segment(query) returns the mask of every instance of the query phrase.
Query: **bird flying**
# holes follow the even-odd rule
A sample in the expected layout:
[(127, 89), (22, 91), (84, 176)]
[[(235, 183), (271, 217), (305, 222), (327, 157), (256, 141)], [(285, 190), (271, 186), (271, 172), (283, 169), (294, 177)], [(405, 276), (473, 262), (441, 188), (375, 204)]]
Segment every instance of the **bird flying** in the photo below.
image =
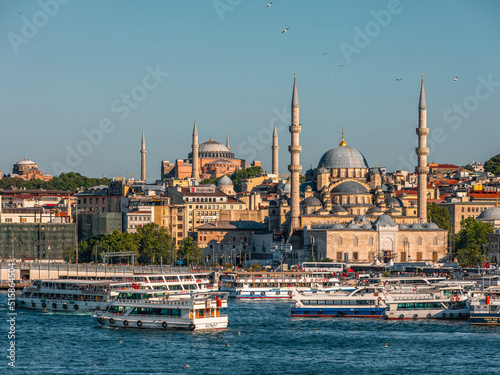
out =
[(286, 32), (286, 31), (290, 29), (288, 28), (282, 30), (282, 34)]
[(190, 367), (188, 363), (187, 365), (185, 365), (183, 369), (185, 369)]
[(453, 81), (454, 84), (458, 79), (458, 76), (456, 76)]
[(346, 64), (340, 64), (337, 66), (342, 67)]
[(271, 2), (267, 4), (266, 8), (271, 6), (272, 4), (272, 2)]
[(394, 80), (399, 81), (403, 79), (404, 78), (397, 78)]

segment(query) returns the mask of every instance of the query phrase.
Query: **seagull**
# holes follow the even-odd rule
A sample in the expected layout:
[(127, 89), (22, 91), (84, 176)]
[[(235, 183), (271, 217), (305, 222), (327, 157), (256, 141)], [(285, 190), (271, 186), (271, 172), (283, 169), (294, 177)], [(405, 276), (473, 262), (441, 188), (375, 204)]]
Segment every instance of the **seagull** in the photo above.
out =
[(318, 328), (316, 326), (315, 331), (316, 332), (318, 332)]
[(286, 32), (289, 28), (285, 28), (287, 29), (283, 29), (282, 34)]
[(456, 76), (453, 81), (454, 84), (458, 79), (458, 76)]
[(442, 69), (446, 68), (444, 67), (446, 66), (442, 65)]
[(404, 78), (397, 78), (394, 80), (399, 81), (403, 79)]
[(325, 52), (324, 54), (323, 52), (323, 55), (327, 55), (328, 53), (329, 52)]
[(229, 343), (224, 344), (227, 346), (225, 347), (229, 347)]
[(340, 64), (337, 66), (342, 67), (346, 64)]
[(272, 4), (272, 2), (271, 2), (267, 4), (266, 8), (270, 7)]
[(183, 369), (185, 370), (185, 369), (190, 367), (188, 363), (187, 365), (185, 365)]
[(97, 364), (95, 362), (94, 367), (97, 367)]
[(388, 347), (389, 346), (387, 342), (385, 343), (385, 347)]
[(119, 343), (123, 343), (123, 339), (121, 339), (120, 338)]
[(241, 333), (242, 332), (238, 331), (238, 335), (241, 335)]

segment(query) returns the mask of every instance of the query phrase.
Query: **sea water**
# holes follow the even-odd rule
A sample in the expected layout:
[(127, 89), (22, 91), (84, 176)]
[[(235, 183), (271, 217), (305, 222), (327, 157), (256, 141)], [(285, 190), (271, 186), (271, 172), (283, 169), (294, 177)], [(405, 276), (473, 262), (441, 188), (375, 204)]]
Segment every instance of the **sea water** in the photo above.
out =
[[(500, 374), (500, 327), (473, 327), (466, 321), (389, 321), (378, 319), (334, 318), (291, 318), (290, 300), (246, 301), (230, 301), (226, 311), (230, 320), (229, 329), (222, 331), (170, 331), (141, 329), (103, 328), (87, 313), (44, 313), (38, 310), (15, 309), (15, 340), (8, 340), (9, 328), (6, 293), (0, 293), (0, 342), (2, 353), (0, 360), (0, 374), (257, 374)], [(9, 341), (15, 342), (15, 368), (9, 366)]]

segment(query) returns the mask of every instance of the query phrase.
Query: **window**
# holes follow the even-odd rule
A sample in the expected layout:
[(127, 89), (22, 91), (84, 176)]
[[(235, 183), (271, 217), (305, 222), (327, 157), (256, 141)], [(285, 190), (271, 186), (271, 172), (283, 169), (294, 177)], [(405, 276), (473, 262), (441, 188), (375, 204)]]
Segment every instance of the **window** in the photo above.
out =
[(369, 246), (373, 246), (373, 237), (370, 237), (368, 240), (368, 244)]
[(89, 204), (92, 204), (92, 198), (89, 198)]
[(23, 223), (27, 223), (27, 218), (21, 218), (20, 222)]
[(418, 237), (417, 241), (417, 245), (422, 245), (422, 237)]
[(6, 217), (5, 222), (12, 223), (12, 218), (7, 218)]
[(358, 238), (356, 237), (354, 237), (353, 242), (353, 246), (357, 247), (358, 245)]
[(357, 261), (358, 259), (358, 252), (353, 252), (353, 260)]
[(401, 262), (406, 262), (406, 254), (405, 252), (401, 252)]
[(342, 246), (342, 238), (340, 237), (339, 236), (337, 241), (338, 245), (338, 246)]
[(438, 258), (437, 252), (433, 252), (433, 255), (432, 256), (433, 262), (437, 262)]
[(337, 252), (337, 261), (342, 261), (342, 252)]
[(435, 237), (433, 239), (433, 245), (438, 245), (438, 239), (439, 238)]

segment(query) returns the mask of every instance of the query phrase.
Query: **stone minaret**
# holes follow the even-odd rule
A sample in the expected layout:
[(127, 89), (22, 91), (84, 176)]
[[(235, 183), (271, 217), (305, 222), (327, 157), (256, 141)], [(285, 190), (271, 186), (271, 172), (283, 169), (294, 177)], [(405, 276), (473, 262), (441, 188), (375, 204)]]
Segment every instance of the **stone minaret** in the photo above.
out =
[(272, 174), (277, 175), (279, 174), (279, 163), (278, 156), (279, 156), (278, 152), (279, 148), (278, 143), (278, 136), (276, 126), (276, 124), (274, 124), (273, 138), (272, 149)]
[(141, 157), (141, 181), (146, 181), (146, 152), (145, 145), (144, 126), (142, 132), (141, 151), (140, 149)]
[(421, 88), (419, 104), (419, 125), (416, 131), (418, 138), (418, 148), (416, 148), (416, 152), (418, 159), (418, 166), (416, 169), (418, 176), (418, 217), (420, 222), (423, 223), (427, 222), (427, 175), (429, 171), (427, 160), (427, 156), (429, 152), (426, 143), (426, 138), (429, 132), (426, 120), (426, 103), (424, 85), (424, 79), (422, 74)]
[(227, 132), (227, 135), (226, 146), (229, 151), (230, 149), (229, 136), (229, 132)]
[(199, 149), (198, 140), (198, 135), (197, 131), (196, 120), (194, 122), (192, 146), (192, 173), (191, 177), (196, 180), (200, 179), (199, 178), (199, 158), (198, 147)]
[(299, 174), (302, 169), (299, 159), (301, 150), (301, 146), (299, 144), (299, 135), (301, 131), (301, 127), (299, 123), (299, 103), (296, 82), (296, 76), (294, 72), (294, 80), (291, 110), (292, 111), (291, 118), (291, 125), (289, 129), (291, 136), (291, 144), (289, 147), (289, 151), (291, 155), (291, 163), (288, 167), (288, 169), (291, 174), (291, 199), (290, 222), (290, 231), (292, 232), (297, 229), (300, 229), (300, 220), (299, 216), (300, 212), (299, 199), (300, 201), (299, 188)]

